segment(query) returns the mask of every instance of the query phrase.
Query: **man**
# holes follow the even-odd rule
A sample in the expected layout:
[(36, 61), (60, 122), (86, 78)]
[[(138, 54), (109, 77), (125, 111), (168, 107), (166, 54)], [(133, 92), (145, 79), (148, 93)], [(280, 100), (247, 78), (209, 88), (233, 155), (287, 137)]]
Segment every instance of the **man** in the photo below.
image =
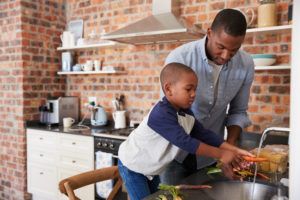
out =
[[(196, 99), (191, 108), (195, 116), (202, 124), (207, 129), (209, 129), (218, 134), (224, 136), (225, 127), (227, 127), (227, 142), (234, 145), (243, 129), (251, 124), (247, 116), (248, 105), (250, 89), (254, 76), (254, 64), (251, 56), (240, 49), (245, 37), (247, 25), (245, 17), (240, 11), (233, 9), (224, 9), (217, 14), (211, 26), (207, 31), (207, 35), (203, 39), (180, 46), (171, 52), (166, 59), (165, 64), (176, 62), (184, 64), (192, 68), (196, 73), (198, 77), (198, 87), (196, 93)], [(170, 184), (179, 184), (181, 179), (198, 169), (208, 166), (216, 162), (210, 158), (197, 156), (197, 159), (183, 150), (161, 176), (162, 182)]]

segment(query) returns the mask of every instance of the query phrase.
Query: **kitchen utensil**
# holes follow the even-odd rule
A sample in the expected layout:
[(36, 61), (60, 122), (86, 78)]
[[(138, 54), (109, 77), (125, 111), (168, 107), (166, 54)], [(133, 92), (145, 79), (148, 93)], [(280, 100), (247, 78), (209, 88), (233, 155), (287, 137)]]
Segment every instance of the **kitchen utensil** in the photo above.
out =
[(256, 54), (252, 55), (252, 56), (255, 66), (268, 66), (274, 64), (276, 61), (276, 55), (274, 54)]
[(72, 67), (72, 71), (81, 71), (82, 67), (82, 65), (81, 64), (77, 64)]
[(73, 47), (75, 44), (75, 37), (74, 33), (73, 33), (69, 31), (64, 31), (62, 35), (60, 35), (61, 40), (62, 42), (62, 46), (65, 47)]
[(103, 108), (101, 107), (95, 106), (92, 108), (91, 119), (91, 124), (94, 126), (103, 126), (107, 124), (107, 117), (105, 112)]
[[(247, 27), (251, 25), (254, 19), (255, 15), (254, 10), (251, 8), (249, 8), (244, 11), (241, 10), (237, 8), (233, 8), (241, 12), (244, 16), (246, 20), (247, 26)], [(248, 13), (250, 13), (250, 16), (248, 16)]]
[(94, 63), (95, 72), (96, 71), (100, 71), (100, 61), (99, 60), (95, 60)]
[(73, 118), (69, 117), (65, 118), (63, 118), (63, 126), (64, 128), (68, 128), (72, 126), (72, 125), (75, 121)]
[(72, 56), (71, 52), (63, 52), (62, 55), (62, 71), (71, 71), (72, 61)]
[(115, 124), (114, 127), (117, 128), (115, 129), (126, 128), (126, 121), (125, 112), (127, 111), (123, 110), (121, 111), (117, 111), (113, 113), (112, 114)]
[(116, 100), (112, 100), (113, 108), (114, 106), (115, 111), (119, 110), (119, 104), (117, 100), (115, 99)]
[(82, 70), (85, 71), (92, 71), (93, 69), (93, 61), (92, 60), (88, 60), (85, 64), (82, 65)]
[(258, 19), (258, 26), (259, 28), (263, 27), (276, 26), (277, 24), (277, 10), (275, 2), (275, 0), (261, 0), (261, 4), (258, 8), (258, 15), (257, 13)]

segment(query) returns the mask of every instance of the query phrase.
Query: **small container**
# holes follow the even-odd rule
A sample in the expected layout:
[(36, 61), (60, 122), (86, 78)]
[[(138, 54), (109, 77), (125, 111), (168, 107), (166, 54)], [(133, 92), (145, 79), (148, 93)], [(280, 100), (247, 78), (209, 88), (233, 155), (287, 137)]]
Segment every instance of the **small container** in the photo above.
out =
[(258, 8), (258, 26), (259, 28), (263, 27), (276, 26), (277, 24), (277, 10), (275, 2), (275, 0), (260, 0), (261, 4)]
[(292, 20), (293, 6), (292, 1), (290, 4), (289, 2), (288, 11), (288, 24), (292, 24)]

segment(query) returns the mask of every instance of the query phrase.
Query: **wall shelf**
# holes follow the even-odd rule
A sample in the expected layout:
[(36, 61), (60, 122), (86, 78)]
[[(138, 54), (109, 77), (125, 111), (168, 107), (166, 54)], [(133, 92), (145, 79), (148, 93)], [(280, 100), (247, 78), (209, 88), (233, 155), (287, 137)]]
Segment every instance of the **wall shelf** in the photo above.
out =
[(80, 46), (68, 47), (58, 47), (57, 50), (60, 51), (65, 51), (70, 50), (68, 51), (75, 50), (86, 49), (97, 48), (101, 48), (114, 47), (114, 46), (118, 47), (122, 45), (122, 44), (112, 41), (108, 41), (106, 42), (94, 44), (89, 44)]
[(122, 74), (126, 73), (126, 71), (116, 70), (112, 70), (108, 71), (109, 70), (105, 71), (73, 71), (65, 72), (61, 71), (56, 73), (59, 75), (75, 75), (90, 74)]
[(255, 69), (256, 71), (261, 70), (280, 70), (287, 69), (291, 69), (291, 66), (289, 65), (281, 65), (275, 66), (276, 65), (272, 66), (255, 66)]
[(280, 26), (265, 27), (261, 28), (253, 28), (247, 29), (247, 33), (265, 32), (269, 32), (284, 31), (288, 32), (289, 31), (292, 29), (292, 25), (282, 25)]

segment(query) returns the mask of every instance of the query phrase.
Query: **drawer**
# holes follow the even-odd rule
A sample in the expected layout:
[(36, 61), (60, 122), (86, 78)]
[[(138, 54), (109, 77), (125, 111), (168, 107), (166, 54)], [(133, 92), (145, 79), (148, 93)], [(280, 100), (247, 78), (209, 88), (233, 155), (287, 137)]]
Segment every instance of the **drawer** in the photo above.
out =
[(27, 131), (27, 144), (30, 146), (39, 146), (45, 148), (49, 148), (49, 150), (55, 150), (57, 133), (45, 131), (29, 129)]
[(28, 192), (33, 193), (40, 194), (38, 195), (49, 197), (54, 197), (51, 199), (55, 199), (58, 191), (57, 175), (55, 167), (49, 168), (51, 167), (47, 167), (31, 164), (29, 164), (27, 169), (28, 173)]
[(87, 153), (93, 151), (94, 145), (93, 137), (85, 136), (72, 135), (64, 134), (60, 134), (59, 136), (58, 147), (61, 153), (67, 152), (82, 153)]
[(49, 165), (55, 165), (56, 161), (56, 153), (53, 151), (47, 151), (40, 149), (33, 148), (29, 147), (27, 152), (27, 156), (28, 162), (36, 162), (43, 163)]
[(59, 167), (61, 168), (74, 169), (82, 171), (92, 170), (94, 169), (94, 165), (93, 158), (94, 157), (88, 156), (81, 155), (81, 157), (76, 156), (76, 157), (69, 155), (62, 155), (62, 153), (59, 157)]

